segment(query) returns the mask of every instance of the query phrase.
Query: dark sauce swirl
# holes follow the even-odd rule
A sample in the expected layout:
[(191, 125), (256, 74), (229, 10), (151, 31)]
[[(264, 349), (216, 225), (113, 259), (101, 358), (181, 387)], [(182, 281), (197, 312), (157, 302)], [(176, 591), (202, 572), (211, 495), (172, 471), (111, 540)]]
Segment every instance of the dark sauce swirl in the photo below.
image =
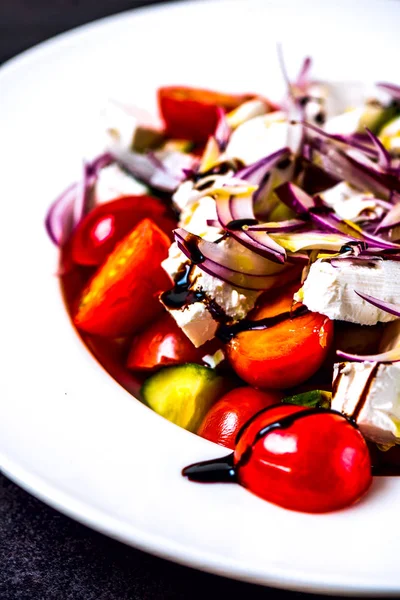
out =
[(240, 333), (247, 331), (255, 331), (266, 330), (287, 320), (291, 320), (303, 316), (309, 312), (306, 306), (302, 305), (292, 311), (283, 312), (273, 316), (258, 320), (244, 319), (231, 324), (220, 324), (216, 333), (217, 338), (226, 343)]
[[(334, 410), (326, 408), (311, 408), (301, 411), (295, 412), (270, 423), (258, 431), (255, 435), (252, 441), (240, 457), (239, 461), (235, 465), (234, 458), (234, 452), (224, 457), (212, 460), (195, 463), (186, 467), (182, 471), (182, 475), (187, 477), (192, 481), (208, 483), (217, 482), (237, 482), (237, 477), (238, 469), (248, 463), (254, 450), (255, 445), (272, 431), (280, 429), (287, 429), (300, 419), (320, 414), (331, 414), (339, 416), (343, 418), (353, 426), (357, 427), (355, 423), (349, 420), (344, 414)], [(255, 414), (244, 426), (239, 432), (236, 440), (236, 444), (240, 440), (243, 434), (258, 417), (260, 415), (276, 407), (276, 405), (262, 410)]]

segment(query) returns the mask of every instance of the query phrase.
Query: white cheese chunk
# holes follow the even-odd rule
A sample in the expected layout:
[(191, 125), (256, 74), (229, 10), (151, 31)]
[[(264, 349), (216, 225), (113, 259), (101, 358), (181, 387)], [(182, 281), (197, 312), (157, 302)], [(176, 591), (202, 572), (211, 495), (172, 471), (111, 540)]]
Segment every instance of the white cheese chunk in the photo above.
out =
[(385, 260), (379, 261), (373, 266), (352, 263), (348, 261), (341, 261), (340, 265), (332, 266), (330, 262), (319, 259), (312, 264), (302, 288), (294, 297), (300, 300), (312, 311), (321, 313), (332, 319), (352, 322), (364, 325), (374, 325), (379, 322), (394, 321), (396, 317), (370, 304), (356, 294), (355, 290), (377, 297), (385, 301), (394, 303), (398, 302), (400, 291), (400, 263), (396, 261)]
[(216, 201), (208, 195), (197, 200), (192, 201), (183, 209), (180, 217), (179, 226), (209, 241), (215, 241), (222, 233), (221, 227), (208, 226), (208, 220), (217, 221)]
[[(191, 272), (192, 290), (201, 290), (223, 310), (227, 316), (234, 320), (239, 320), (245, 317), (254, 305), (261, 292), (238, 289), (223, 281), (206, 273), (196, 266)], [(218, 325), (206, 305), (202, 302), (196, 302), (181, 309), (174, 309), (169, 312), (183, 331), (197, 348), (215, 336)], [(219, 228), (207, 226), (207, 219), (216, 218), (215, 201), (209, 197), (203, 197), (187, 207), (181, 217), (180, 226), (190, 232), (200, 236), (210, 241), (214, 241), (220, 236), (221, 232)], [(176, 275), (187, 262), (187, 258), (174, 243), (170, 246), (168, 258), (161, 265), (173, 280)], [(230, 237), (220, 243), (241, 252), (248, 252), (243, 246)]]
[(194, 185), (192, 181), (187, 180), (180, 184), (175, 192), (172, 197), (173, 202), (175, 206), (179, 211), (183, 210), (188, 203), (189, 203), (193, 193)]
[(125, 149), (130, 149), (140, 151), (158, 144), (163, 140), (162, 127), (161, 123), (152, 115), (145, 110), (129, 106), (114, 100), (110, 100), (103, 110), (101, 114), (103, 125), (107, 138), (107, 145), (117, 144)]
[[(221, 308), (227, 316), (234, 320), (243, 319), (254, 306), (260, 292), (238, 289), (219, 279), (206, 273), (196, 266), (191, 273), (192, 290), (201, 290)], [(215, 336), (218, 325), (203, 302), (197, 302), (181, 309), (174, 309), (169, 312), (183, 331), (197, 348)], [(173, 279), (183, 265), (187, 263), (187, 258), (179, 249), (176, 244), (172, 244), (169, 250), (169, 257), (163, 261), (162, 266), (169, 275)], [(238, 243), (229, 238), (220, 244), (233, 245)]]
[(379, 364), (367, 362), (346, 362), (334, 364), (334, 394), (332, 400), (332, 408), (350, 416), (354, 417), (361, 431), (366, 438), (382, 445), (400, 443), (400, 363), (384, 364)]
[(226, 155), (232, 158), (237, 158), (241, 160), (246, 164), (250, 164), (286, 146), (288, 142), (289, 126), (285, 113), (280, 111), (276, 111), (262, 116), (258, 116), (245, 122), (236, 129), (232, 134), (226, 150)]
[(128, 174), (117, 165), (113, 164), (102, 169), (99, 174), (96, 184), (95, 190), (96, 204), (104, 203), (115, 199), (124, 195), (142, 195), (148, 193), (148, 187), (138, 181), (132, 176)]

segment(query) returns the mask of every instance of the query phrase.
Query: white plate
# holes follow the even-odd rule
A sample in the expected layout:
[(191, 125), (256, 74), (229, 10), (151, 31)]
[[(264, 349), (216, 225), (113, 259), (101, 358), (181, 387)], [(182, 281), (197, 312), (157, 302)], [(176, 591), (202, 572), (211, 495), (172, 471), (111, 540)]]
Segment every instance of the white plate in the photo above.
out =
[(180, 477), (180, 468), (193, 461), (224, 454), (223, 450), (168, 423), (135, 400), (102, 370), (76, 337), (65, 312), (55, 275), (56, 251), (44, 233), (43, 218), (52, 198), (78, 174), (82, 155), (96, 150), (96, 115), (108, 95), (152, 107), (156, 86), (165, 83), (188, 83), (238, 91), (257, 90), (278, 98), (283, 89), (276, 58), (275, 40), (282, 40), (289, 70), (294, 70), (307, 52), (315, 57), (315, 75), (337, 79), (398, 79), (400, 2), (353, 2), (351, 9), (340, 3), (250, 1), (185, 3), (128, 13), (81, 28), (42, 45), (14, 60), (0, 70), (0, 179), (2, 207), (1, 263), (1, 398), (0, 433), (1, 464), (5, 473), (31, 492), (62, 511), (111, 536), (148, 551), (194, 567), (250, 581), (296, 589), (335, 593), (400, 593), (397, 526), (400, 501), (400, 478), (376, 479), (371, 493), (358, 506), (334, 514), (314, 516), (289, 512), (262, 501), (238, 486), (193, 484)]

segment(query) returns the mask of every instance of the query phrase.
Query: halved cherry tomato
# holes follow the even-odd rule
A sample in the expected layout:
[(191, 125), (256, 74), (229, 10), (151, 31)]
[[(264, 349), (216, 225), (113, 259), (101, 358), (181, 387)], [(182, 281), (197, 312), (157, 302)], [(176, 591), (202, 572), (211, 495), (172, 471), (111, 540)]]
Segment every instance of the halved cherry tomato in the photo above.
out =
[[(311, 414), (303, 407), (288, 405), (281, 405), (269, 409), (255, 417), (244, 429), (234, 451), (234, 462), (239, 483), (257, 495), (268, 501), (292, 510), (314, 513), (326, 512), (340, 509), (357, 501), (367, 490), (372, 482), (370, 457), (367, 445), (361, 433), (341, 415), (330, 413)], [(264, 428), (273, 424), (269, 431)]]
[(242, 426), (254, 415), (259, 411), (269, 406), (279, 403), (283, 395), (277, 391), (261, 391), (247, 386), (232, 390), (222, 397), (214, 404), (206, 415), (197, 433), (201, 436), (220, 445), (233, 449), (235, 446), (235, 440), (238, 433)]
[(161, 266), (161, 262), (167, 257), (170, 240), (150, 219), (143, 219), (123, 240), (119, 242), (104, 264), (97, 271), (82, 294), (78, 309), (73, 319), (76, 326), (88, 333), (111, 337), (117, 337), (131, 334), (140, 329), (161, 313), (163, 309), (158, 297), (159, 293), (171, 287), (171, 281)]
[(78, 264), (85, 265), (99, 265), (104, 261), (116, 245), (126, 234), (130, 232), (137, 223), (147, 217), (151, 219), (172, 239), (172, 231), (176, 226), (176, 221), (163, 201), (153, 196), (139, 195), (141, 196), (124, 196), (96, 207), (79, 223), (73, 235), (71, 252), (73, 261)]
[[(289, 388), (305, 381), (318, 370), (327, 355), (333, 336), (333, 322), (323, 315), (316, 313), (310, 312), (304, 315), (291, 319), (289, 313), (285, 320), (266, 329), (240, 332), (227, 346), (227, 352), (228, 358), (233, 368), (239, 376), (252, 386), (263, 388), (281, 389)], [(266, 295), (261, 305), (252, 311), (249, 318), (255, 321), (290, 311), (300, 305), (293, 305), (293, 295), (297, 288), (298, 284)]]
[(133, 338), (130, 351), (127, 362), (127, 368), (134, 370), (143, 370), (148, 371), (168, 365), (191, 363), (203, 364), (202, 357), (208, 354), (213, 354), (219, 348), (219, 343), (213, 340), (197, 349), (178, 326), (173, 318), (167, 313), (165, 313), (147, 328), (138, 334)]
[(160, 111), (165, 123), (166, 133), (170, 137), (178, 139), (187, 139), (200, 144), (206, 142), (209, 136), (214, 133), (218, 118), (218, 106), (229, 113), (245, 101), (255, 98), (255, 94), (245, 94), (239, 95), (225, 94), (207, 90), (187, 87), (169, 86), (158, 89), (158, 100)]

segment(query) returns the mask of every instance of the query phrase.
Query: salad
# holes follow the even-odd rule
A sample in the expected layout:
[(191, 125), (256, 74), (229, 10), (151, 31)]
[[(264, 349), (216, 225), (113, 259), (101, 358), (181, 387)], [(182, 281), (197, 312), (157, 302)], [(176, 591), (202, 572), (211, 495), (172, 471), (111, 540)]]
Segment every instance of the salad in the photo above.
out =
[(287, 80), (287, 94), (278, 105), (258, 94), (235, 95), (185, 87), (163, 87), (158, 90), (159, 117), (112, 100), (102, 114), (107, 138), (105, 153), (84, 164), (81, 180), (71, 185), (52, 205), (46, 219), (47, 232), (60, 249), (59, 276), (71, 320), (88, 347), (116, 380), (167, 420), (231, 450), (226, 457), (185, 467), (182, 474), (193, 481), (239, 483), (262, 498), (292, 510), (327, 513), (355, 503), (369, 490), (373, 475), (400, 473), (400, 408), (400, 87), (383, 82), (370, 87), (356, 84), (334, 84), (312, 79), (310, 58), (305, 60), (295, 81)]

